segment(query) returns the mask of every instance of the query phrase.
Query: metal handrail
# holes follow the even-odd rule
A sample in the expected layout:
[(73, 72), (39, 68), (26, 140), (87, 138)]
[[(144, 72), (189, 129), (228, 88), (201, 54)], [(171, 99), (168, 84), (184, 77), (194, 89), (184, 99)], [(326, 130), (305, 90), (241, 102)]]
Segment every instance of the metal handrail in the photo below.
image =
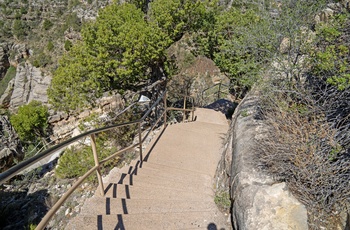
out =
[[(68, 198), (83, 182), (89, 176), (96, 171), (100, 189), (101, 195), (104, 195), (104, 191), (102, 177), (100, 170), (101, 165), (116, 157), (120, 154), (135, 147), (139, 146), (140, 156), (140, 161), (143, 162), (142, 151), (142, 145), (150, 133), (163, 118), (164, 122), (164, 128), (166, 127), (167, 111), (172, 110), (179, 110), (184, 112), (192, 111), (192, 121), (193, 119), (194, 108), (192, 103), (192, 109), (186, 109), (186, 100), (188, 96), (184, 95), (184, 108), (167, 108), (167, 93), (165, 90), (156, 101), (141, 118), (135, 121), (118, 124), (91, 130), (69, 139), (46, 150), (14, 166), (8, 170), (0, 174), (0, 184), (1, 184), (10, 179), (24, 170), (42, 159), (47, 157), (53, 154), (57, 151), (85, 137), (90, 136), (91, 140), (91, 145), (93, 152), (95, 162), (95, 166), (89, 170), (75, 182), (72, 186), (53, 206), (46, 214), (36, 228), (40, 230), (45, 228), (49, 221)], [(95, 135), (102, 132), (117, 128), (133, 125), (138, 124), (138, 129), (139, 139), (138, 143), (129, 146), (116, 152), (102, 160), (99, 161), (96, 146)], [(142, 123), (151, 113), (154, 108), (160, 104), (163, 99), (164, 110), (156, 121), (149, 129), (146, 135), (142, 138)]]
[[(194, 102), (195, 100), (193, 96), (189, 96), (184, 94), (176, 94), (176, 95), (184, 97), (184, 99), (183, 108), (169, 107), (167, 107), (168, 112), (169, 111), (173, 110), (182, 111), (183, 113), (183, 123), (185, 120), (185, 114), (186, 112), (190, 112), (192, 113), (191, 116), (192, 122), (194, 119), (194, 110), (195, 112)], [(192, 107), (189, 109), (186, 108), (187, 102), (187, 98), (190, 99), (190, 100)]]
[(225, 93), (226, 92), (222, 90), (222, 86), (227, 88), (226, 89), (226, 90), (230, 91), (230, 85), (225, 84), (221, 82), (215, 84), (214, 85), (207, 88), (202, 91), (201, 96), (202, 100), (204, 99), (204, 95), (206, 92), (207, 91), (218, 86), (219, 86), (219, 89), (211, 94), (210, 95), (206, 95), (206, 99), (207, 98), (213, 95), (217, 94), (217, 99), (220, 99), (221, 95), (221, 93)]

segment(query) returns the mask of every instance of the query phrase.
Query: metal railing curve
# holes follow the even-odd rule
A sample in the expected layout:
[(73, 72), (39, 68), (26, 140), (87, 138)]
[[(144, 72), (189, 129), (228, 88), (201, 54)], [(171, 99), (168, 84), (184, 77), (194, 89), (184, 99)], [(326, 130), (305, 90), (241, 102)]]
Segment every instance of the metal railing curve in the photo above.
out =
[[(140, 161), (143, 162), (142, 149), (142, 145), (150, 133), (162, 119), (165, 129), (167, 122), (167, 111), (176, 110), (182, 111), (184, 115), (187, 112), (192, 112), (192, 119), (193, 121), (194, 106), (190, 109), (186, 108), (186, 99), (191, 97), (184, 95), (184, 108), (175, 108), (171, 107), (167, 108), (167, 93), (165, 90), (139, 120), (118, 124), (117, 124), (88, 131), (77, 136), (73, 137), (42, 152), (14, 166), (8, 170), (0, 174), (0, 184), (2, 184), (32, 165), (41, 160), (70, 145), (86, 137), (90, 137), (92, 150), (94, 157), (95, 165), (76, 181), (66, 192), (53, 206), (46, 214), (36, 228), (37, 229), (44, 229), (58, 210), (73, 192), (82, 184), (85, 179), (96, 171), (101, 195), (104, 195), (104, 189), (100, 169), (102, 165), (112, 159), (116, 158), (119, 154), (139, 146)], [(102, 160), (99, 160), (96, 145), (96, 140), (95, 135), (102, 132), (117, 128), (134, 125), (138, 124), (138, 142), (122, 149), (114, 153)], [(152, 111), (163, 102), (162, 111), (156, 120), (148, 129), (147, 133), (142, 138), (142, 123), (150, 116)]]

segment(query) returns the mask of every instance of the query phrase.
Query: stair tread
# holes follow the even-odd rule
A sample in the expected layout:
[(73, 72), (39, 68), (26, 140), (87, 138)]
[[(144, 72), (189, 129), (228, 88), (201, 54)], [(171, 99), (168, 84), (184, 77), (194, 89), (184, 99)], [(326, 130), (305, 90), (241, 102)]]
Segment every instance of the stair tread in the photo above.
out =
[(132, 174), (132, 175), (124, 173), (125, 174), (117, 174), (109, 177), (109, 183), (125, 184), (129, 184), (131, 185), (136, 183), (136, 181), (141, 182), (149, 181), (154, 184), (169, 184), (170, 181), (174, 182), (175, 185), (178, 181), (179, 184), (192, 185), (200, 186), (201, 184), (208, 185), (212, 184), (213, 180), (210, 176), (206, 175), (187, 175), (179, 173), (163, 172), (158, 170), (143, 168), (137, 170), (137, 174)]
[(179, 199), (190, 199), (196, 200), (207, 199), (211, 199), (212, 195), (198, 191), (195, 192), (189, 191), (176, 190), (172, 188), (147, 187), (116, 184), (112, 184), (105, 189), (105, 197), (120, 198), (132, 199), (137, 198), (154, 199), (158, 197), (178, 200)]
[(213, 211), (217, 210), (216, 205), (211, 201), (201, 201), (179, 200), (172, 200), (150, 199), (127, 199), (115, 198), (93, 197), (86, 202), (90, 207), (94, 207), (94, 209), (88, 208), (83, 208), (81, 214), (121, 214), (153, 213), (185, 212), (188, 211)]
[[(204, 228), (214, 224), (220, 228), (218, 229), (225, 228), (227, 221), (222, 217), (221, 213), (215, 212), (198, 212), (194, 211), (192, 212), (161, 213), (154, 214), (150, 213), (119, 215), (100, 215), (96, 216), (84, 215), (77, 216), (75, 223), (81, 229), (87, 230), (92, 229), (101, 229), (106, 230), (113, 229), (126, 229), (130, 230), (135, 229), (174, 229), (197, 228)], [(72, 222), (67, 227), (67, 229), (76, 229)]]
[(202, 172), (196, 171), (195, 167), (191, 170), (184, 168), (167, 164), (162, 164), (161, 162), (145, 161), (143, 163), (144, 168), (152, 169), (157, 170), (170, 170), (176, 172), (185, 174), (203, 176), (209, 177), (211, 176), (207, 174)]

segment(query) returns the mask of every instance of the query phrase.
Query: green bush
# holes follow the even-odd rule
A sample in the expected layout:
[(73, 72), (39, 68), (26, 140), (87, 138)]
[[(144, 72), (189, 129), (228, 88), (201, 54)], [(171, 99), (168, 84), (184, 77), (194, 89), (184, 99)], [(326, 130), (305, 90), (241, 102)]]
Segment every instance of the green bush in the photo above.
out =
[(219, 208), (224, 211), (229, 211), (229, 210), (231, 206), (231, 202), (229, 193), (225, 191), (218, 191), (215, 196), (214, 199), (214, 201)]
[(47, 47), (48, 51), (52, 51), (54, 49), (54, 45), (52, 41), (49, 41)]
[[(91, 168), (95, 165), (91, 146), (73, 147), (66, 149), (64, 153), (60, 158), (57, 166), (55, 171), (55, 175), (59, 178), (71, 178), (78, 177), (83, 175)], [(100, 161), (116, 151), (116, 148), (108, 148), (106, 138), (104, 134), (97, 138), (96, 143), (99, 158)], [(114, 159), (116, 160), (112, 160), (108, 163), (103, 166), (102, 172), (105, 172), (108, 167), (116, 164), (118, 158)], [(94, 176), (87, 180), (94, 180)]]
[(43, 29), (45, 30), (49, 30), (53, 25), (53, 24), (50, 20), (46, 19), (45, 19), (43, 23)]
[(24, 21), (20, 20), (15, 20), (13, 24), (12, 30), (13, 34), (18, 38), (16, 39), (22, 39), (28, 34), (29, 28), (28, 26)]
[(42, 138), (45, 136), (48, 125), (47, 121), (48, 119), (48, 108), (40, 102), (36, 101), (31, 101), (28, 105), (24, 105), (19, 107), (17, 114), (11, 116), (10, 121), (22, 141), (28, 141), (32, 142), (37, 140), (37, 138)]
[(66, 40), (64, 44), (64, 48), (67, 52), (68, 51), (71, 49), (72, 45), (73, 45), (71, 41), (67, 40)]
[(33, 65), (38, 68), (41, 67), (45, 67), (45, 66), (50, 64), (52, 63), (52, 59), (51, 56), (43, 52), (39, 53), (36, 57), (33, 62)]

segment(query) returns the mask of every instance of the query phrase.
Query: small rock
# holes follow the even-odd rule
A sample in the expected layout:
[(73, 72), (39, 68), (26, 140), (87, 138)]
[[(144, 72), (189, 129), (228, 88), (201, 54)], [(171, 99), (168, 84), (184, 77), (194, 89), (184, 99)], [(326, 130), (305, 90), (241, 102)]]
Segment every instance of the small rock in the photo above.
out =
[(69, 207), (67, 210), (66, 208), (65, 215), (66, 216), (68, 217), (70, 213), (70, 209), (71, 210)]

